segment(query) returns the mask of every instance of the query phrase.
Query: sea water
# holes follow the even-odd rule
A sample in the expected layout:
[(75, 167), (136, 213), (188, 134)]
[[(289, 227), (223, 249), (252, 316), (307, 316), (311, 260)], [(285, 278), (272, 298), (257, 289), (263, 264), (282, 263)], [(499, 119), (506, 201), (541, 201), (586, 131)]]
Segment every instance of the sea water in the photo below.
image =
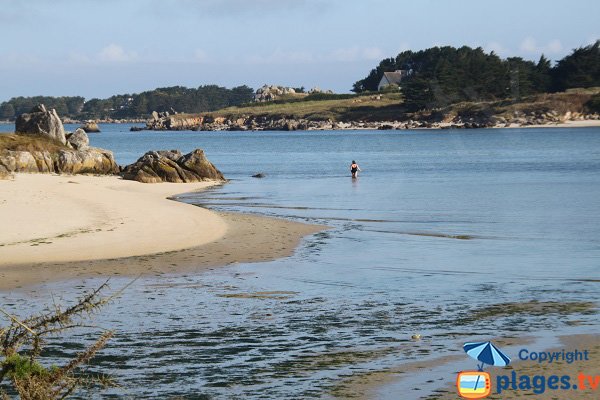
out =
[[(344, 377), (449, 354), (461, 354), (460, 343), (480, 339), (596, 331), (599, 327), (597, 314), (586, 312), (481, 313), (489, 305), (532, 301), (547, 302), (597, 301), (600, 273), (600, 128), (563, 128), (423, 131), (195, 132), (133, 132), (125, 125), (101, 125), (102, 134), (90, 134), (91, 145), (113, 150), (119, 164), (130, 164), (148, 150), (201, 148), (231, 182), (208, 191), (180, 196), (180, 200), (212, 209), (257, 214), (326, 225), (331, 229), (306, 237), (293, 256), (270, 262), (230, 265), (204, 273), (140, 278), (119, 299), (95, 316), (94, 324), (116, 330), (116, 335), (98, 357), (92, 369), (112, 374), (122, 387), (104, 392), (107, 397), (207, 396), (217, 398), (306, 398), (327, 396), (331, 387)], [(90, 279), (45, 285), (30, 289), (0, 293), (2, 305), (22, 315), (48, 302), (48, 293), (66, 302), (103, 281)], [(51, 341), (48, 354), (58, 360), (94, 340), (90, 332), (77, 332), (71, 337)], [(354, 159), (362, 170), (357, 179), (350, 179), (349, 166)], [(130, 281), (125, 278), (110, 280), (115, 289)], [(415, 334), (422, 335), (420, 342), (410, 339)], [(263, 180), (250, 177), (264, 172)]]

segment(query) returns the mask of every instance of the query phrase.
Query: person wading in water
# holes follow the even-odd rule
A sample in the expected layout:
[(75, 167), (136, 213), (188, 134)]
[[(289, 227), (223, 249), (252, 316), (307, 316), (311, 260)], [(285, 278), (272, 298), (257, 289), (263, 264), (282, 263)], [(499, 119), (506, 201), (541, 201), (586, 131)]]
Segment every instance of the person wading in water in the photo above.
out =
[(361, 170), (356, 162), (356, 161), (353, 160), (351, 166), (350, 165), (350, 169), (352, 176), (352, 178), (357, 178), (358, 174), (358, 171), (362, 171)]

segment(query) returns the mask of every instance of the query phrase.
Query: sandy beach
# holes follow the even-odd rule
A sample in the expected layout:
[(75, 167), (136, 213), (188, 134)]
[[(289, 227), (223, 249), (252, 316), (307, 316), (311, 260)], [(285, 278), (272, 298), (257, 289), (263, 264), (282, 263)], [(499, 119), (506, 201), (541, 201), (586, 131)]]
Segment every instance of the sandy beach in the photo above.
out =
[(187, 184), (144, 184), (111, 176), (64, 176), (37, 174), (17, 174), (14, 179), (0, 181), (0, 219), (3, 223), (0, 232), (0, 290), (39, 283), (80, 277), (104, 275), (137, 275), (145, 273), (174, 272), (181, 268), (194, 269), (245, 261), (261, 261), (291, 254), (304, 235), (318, 231), (323, 228), (276, 219), (238, 215), (220, 214), (198, 207), (167, 199), (176, 194), (201, 190), (215, 184), (210, 182)]
[(540, 124), (530, 125), (514, 126), (510, 128), (575, 128), (600, 127), (600, 120), (570, 120), (560, 123), (556, 123)]

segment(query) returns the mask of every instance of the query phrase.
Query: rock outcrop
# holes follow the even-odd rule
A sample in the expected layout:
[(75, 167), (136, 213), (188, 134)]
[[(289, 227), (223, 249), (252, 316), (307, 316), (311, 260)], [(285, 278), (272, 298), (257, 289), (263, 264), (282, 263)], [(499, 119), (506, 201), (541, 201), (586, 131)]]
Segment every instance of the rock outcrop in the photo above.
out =
[(32, 109), (29, 113), (24, 113), (17, 117), (16, 122), (16, 133), (21, 134), (34, 135), (47, 137), (57, 141), (63, 144), (66, 144), (65, 132), (62, 122), (54, 109), (48, 111), (44, 105), (40, 104)]
[(30, 113), (22, 114), (16, 121), (16, 135), (0, 135), (0, 174), (5, 175), (17, 172), (32, 173), (100, 174), (107, 175), (119, 174), (120, 169), (114, 158), (113, 153), (107, 150), (89, 147), (89, 139), (84, 129), (78, 129), (67, 137), (60, 119), (54, 110), (47, 111), (44, 105), (38, 105)]
[(78, 128), (74, 133), (67, 135), (67, 141), (74, 149), (79, 150), (85, 150), (89, 148), (89, 138), (86, 132), (82, 128)]
[(202, 116), (182, 114), (174, 114), (172, 115), (167, 112), (157, 113), (155, 110), (152, 114), (152, 118), (146, 123), (146, 129), (151, 130), (170, 130), (174, 131), (181, 130), (198, 130), (202, 124), (204, 119)]
[(150, 151), (145, 154), (133, 164), (126, 166), (122, 173), (123, 179), (134, 180), (145, 183), (150, 183), (171, 182), (175, 183), (196, 182), (207, 180), (213, 180), (224, 181), (225, 179), (222, 174), (205, 156), (203, 150), (197, 149), (190, 153), (183, 156), (179, 150), (163, 151)]
[(297, 94), (294, 88), (274, 85), (263, 85), (261, 88), (257, 89), (254, 95), (254, 102), (264, 102), (271, 101), (275, 100), (283, 95)]
[[(280, 130), (288, 131), (299, 130), (342, 130), (377, 129), (384, 130), (407, 129), (465, 129), (519, 127), (551, 125), (574, 121), (600, 120), (599, 110), (592, 105), (600, 98), (600, 89), (592, 89), (584, 91), (534, 95), (521, 102), (502, 100), (491, 102), (458, 103), (434, 110), (426, 109), (410, 113), (394, 101), (380, 107), (372, 106), (373, 102), (389, 100), (388, 94), (362, 95), (349, 100), (347, 112), (345, 106), (338, 109), (337, 102), (331, 103), (324, 101), (318, 107), (313, 109), (311, 103), (298, 102), (297, 108), (292, 102), (282, 107), (240, 107), (213, 112), (202, 115), (180, 114), (178, 118), (187, 118), (178, 123), (173, 123), (167, 113), (154, 113), (153, 119), (147, 123), (148, 129), (166, 130), (239, 131)], [(294, 97), (287, 88), (275, 86), (264, 86), (257, 91), (257, 100), (262, 101), (272, 100), (274, 96), (285, 93), (290, 97)], [(323, 97), (316, 94), (330, 93), (314, 87), (307, 96)], [(306, 93), (294, 95), (299, 99), (304, 98)]]
[(310, 94), (333, 94), (333, 91), (331, 90), (324, 90), (318, 87), (314, 87), (307, 92)]
[(100, 131), (99, 127), (95, 121), (88, 121), (79, 128), (82, 129), (87, 133), (96, 133), (100, 132)]
[(53, 173), (84, 174), (94, 174), (111, 175), (118, 174), (120, 170), (114, 159), (112, 152), (101, 149), (89, 148), (85, 150), (78, 150), (66, 149), (55, 152), (47, 150), (39, 151), (26, 151), (0, 150), (0, 173), (8, 174), (16, 172), (33, 173)]
[[(550, 113), (531, 113), (521, 116), (508, 117), (496, 115), (482, 116), (454, 116), (441, 120), (435, 120), (428, 116), (414, 115), (410, 119), (402, 120), (367, 121), (352, 121), (312, 120), (304, 118), (291, 118), (283, 116), (272, 116), (264, 115), (227, 118), (223, 117), (199, 117), (192, 125), (180, 126), (173, 130), (229, 131), (259, 131), (263, 130), (276, 131), (317, 130), (360, 130), (367, 129), (371, 130), (432, 129), (463, 129), (517, 127), (536, 125), (553, 125), (567, 121), (592, 120), (600, 120), (600, 114), (589, 114), (569, 113), (561, 115), (555, 112)], [(166, 125), (161, 125), (157, 130), (167, 130)], [(150, 123), (147, 129), (154, 129)]]
[(120, 168), (116, 162), (113, 153), (107, 150), (89, 147), (85, 150), (63, 150), (58, 153), (57, 162), (55, 165), (55, 172), (59, 173), (82, 174), (95, 174), (110, 175), (120, 173)]
[(11, 174), (7, 171), (0, 167), (0, 180), (5, 180), (10, 178), (11, 176)]
[(266, 116), (253, 116), (249, 117), (226, 118), (220, 117), (211, 119), (207, 117), (199, 130), (208, 131), (241, 131), (260, 130), (283, 131), (308, 130), (315, 130), (336, 129), (336, 125), (332, 120), (318, 121), (313, 121), (301, 118), (274, 117)]

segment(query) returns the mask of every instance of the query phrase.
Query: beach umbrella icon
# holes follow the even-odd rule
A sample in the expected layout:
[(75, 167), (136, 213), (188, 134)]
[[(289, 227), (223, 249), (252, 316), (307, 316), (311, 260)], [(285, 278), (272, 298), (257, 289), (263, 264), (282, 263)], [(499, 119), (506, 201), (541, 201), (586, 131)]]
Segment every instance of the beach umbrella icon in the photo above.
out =
[(482, 371), (485, 364), (496, 366), (506, 366), (511, 362), (510, 358), (501, 351), (493, 344), (488, 341), (486, 342), (473, 342), (465, 343), (463, 347), (464, 351), (471, 357), (481, 362), (481, 365), (478, 365), (479, 370)]

